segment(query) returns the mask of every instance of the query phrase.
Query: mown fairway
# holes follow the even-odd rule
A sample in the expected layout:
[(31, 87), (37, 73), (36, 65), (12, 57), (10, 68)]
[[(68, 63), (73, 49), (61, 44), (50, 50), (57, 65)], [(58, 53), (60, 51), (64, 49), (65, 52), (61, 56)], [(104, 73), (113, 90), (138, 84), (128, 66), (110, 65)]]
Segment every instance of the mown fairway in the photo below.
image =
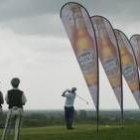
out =
[[(138, 124), (136, 125), (127, 125), (123, 128), (122, 128), (119, 126), (114, 126), (116, 125), (111, 126), (105, 125), (107, 126), (100, 126), (99, 132), (98, 136), (96, 132), (96, 127), (92, 125), (77, 125), (74, 130), (66, 130), (64, 126), (54, 126), (50, 127), (32, 128), (24, 128), (22, 129), (21, 140), (140, 140), (140, 125)], [(13, 139), (13, 135), (11, 134), (8, 138), (8, 140), (12, 140)]]

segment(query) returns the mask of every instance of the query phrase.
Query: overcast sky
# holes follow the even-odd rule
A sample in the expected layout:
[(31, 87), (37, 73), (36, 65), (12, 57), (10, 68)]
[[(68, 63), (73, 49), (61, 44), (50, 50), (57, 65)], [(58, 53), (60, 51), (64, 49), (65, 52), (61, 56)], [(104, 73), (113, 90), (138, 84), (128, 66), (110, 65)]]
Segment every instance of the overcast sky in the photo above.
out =
[[(63, 109), (64, 103), (64, 99), (60, 96), (65, 89), (75, 86), (78, 88), (77, 93), (89, 101), (89, 105), (77, 98), (75, 104), (76, 109), (95, 109), (89, 93), (74, 54), (66, 33), (62, 24), (59, 14), (61, 7), (69, 0), (0, 0), (0, 73), (1, 89), (5, 97), (7, 89), (11, 88), (10, 83), (11, 78), (18, 76), (21, 80), (20, 88), (25, 92), (28, 101), (25, 108), (28, 109)], [(104, 16), (110, 20), (114, 28), (117, 28), (123, 31), (130, 38), (131, 35), (140, 33), (140, 19), (139, 15), (140, 11), (139, 4), (140, 6), (140, 0), (78, 0), (77, 1), (87, 8), (91, 16), (96, 15), (100, 15)], [(100, 109), (119, 109), (119, 106), (102, 68), (100, 70)], [(138, 109), (137, 105), (125, 82), (124, 83), (124, 105), (125, 109)], [(4, 104), (4, 109), (6, 109), (8, 105)]]

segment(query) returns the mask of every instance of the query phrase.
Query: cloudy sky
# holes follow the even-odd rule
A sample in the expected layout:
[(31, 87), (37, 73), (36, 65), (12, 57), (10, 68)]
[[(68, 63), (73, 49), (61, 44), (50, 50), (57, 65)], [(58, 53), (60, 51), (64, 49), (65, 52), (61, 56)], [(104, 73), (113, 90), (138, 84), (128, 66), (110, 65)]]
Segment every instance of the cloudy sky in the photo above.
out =
[[(59, 12), (63, 4), (69, 1), (67, 0), (0, 0), (0, 79), (1, 83), (0, 87), (5, 97), (7, 89), (11, 88), (10, 83), (11, 78), (16, 76), (21, 79), (21, 83), (20, 88), (25, 92), (28, 101), (25, 108), (28, 109), (63, 109), (64, 104), (64, 100), (61, 96), (62, 92), (66, 89), (76, 85), (78, 89), (77, 93), (89, 101), (89, 105), (77, 98), (75, 105), (76, 109), (95, 109), (89, 93), (74, 54), (66, 33), (59, 16)], [(140, 33), (140, 20), (139, 16), (140, 10), (139, 6), (140, 2), (139, 0), (76, 0), (78, 2), (87, 8), (91, 16), (96, 15), (100, 15), (104, 16), (110, 20), (114, 28), (117, 28), (125, 32), (128, 37), (136, 33)], [(100, 108), (103, 109), (119, 109), (119, 106), (102, 68), (100, 70)], [(136, 109), (138, 108), (133, 97), (124, 81), (124, 105), (125, 109)], [(4, 109), (6, 109), (8, 105), (4, 104)]]

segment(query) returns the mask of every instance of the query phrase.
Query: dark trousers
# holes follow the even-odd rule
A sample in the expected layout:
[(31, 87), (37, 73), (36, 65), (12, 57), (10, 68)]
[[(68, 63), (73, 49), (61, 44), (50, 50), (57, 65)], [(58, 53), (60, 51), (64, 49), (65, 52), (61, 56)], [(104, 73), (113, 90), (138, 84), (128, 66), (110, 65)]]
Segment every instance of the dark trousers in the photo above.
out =
[(65, 107), (65, 115), (66, 127), (69, 128), (67, 129), (72, 128), (73, 121), (74, 117), (74, 107)]

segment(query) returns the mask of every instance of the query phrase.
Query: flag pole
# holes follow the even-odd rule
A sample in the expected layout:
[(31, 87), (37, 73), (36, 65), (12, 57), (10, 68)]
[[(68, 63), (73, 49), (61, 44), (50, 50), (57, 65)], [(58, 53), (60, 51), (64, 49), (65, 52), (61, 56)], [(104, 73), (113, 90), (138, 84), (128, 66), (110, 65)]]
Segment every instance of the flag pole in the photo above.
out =
[[(99, 113), (99, 106), (100, 108), (99, 104), (100, 106), (100, 100), (99, 99), (100, 95), (99, 97), (100, 92), (99, 87), (100, 89), (99, 80), (99, 64), (98, 57), (99, 59), (99, 55), (98, 51), (99, 53), (98, 47), (96, 48), (97, 58), (97, 105), (96, 109), (97, 113), (97, 135), (99, 132), (99, 118), (100, 120), (99, 116), (100, 118)], [(95, 40), (97, 46), (97, 42), (96, 36), (95, 34)], [(95, 31), (93, 24), (92, 23), (93, 29)]]
[(97, 96), (97, 135), (99, 132), (99, 93)]
[[(118, 68), (120, 68), (121, 78), (120, 76), (121, 80), (121, 102), (120, 106), (121, 110), (121, 116), (120, 123), (122, 128), (123, 128), (124, 118), (124, 110), (123, 99), (124, 101), (123, 96), (123, 87), (122, 74), (123, 74), (122, 71), (122, 62), (121, 57), (120, 50), (118, 42), (117, 37), (115, 33), (115, 29), (113, 30), (116, 40), (116, 41), (118, 48), (119, 62), (120, 67)], [(117, 31), (119, 31), (118, 29)]]

